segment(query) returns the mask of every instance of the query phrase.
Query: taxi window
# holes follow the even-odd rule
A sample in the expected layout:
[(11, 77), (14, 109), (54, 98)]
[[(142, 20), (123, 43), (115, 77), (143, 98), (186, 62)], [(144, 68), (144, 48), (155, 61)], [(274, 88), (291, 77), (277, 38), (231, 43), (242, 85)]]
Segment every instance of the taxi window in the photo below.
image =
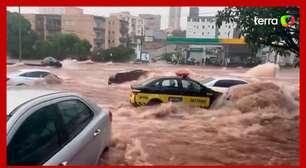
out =
[(183, 79), (182, 82), (182, 86), (183, 88), (191, 91), (200, 92), (202, 88), (201, 85), (198, 84), (192, 81), (186, 80)]
[(165, 79), (167, 80), (163, 80), (161, 84), (162, 87), (173, 88), (178, 88), (178, 81), (175, 79)]

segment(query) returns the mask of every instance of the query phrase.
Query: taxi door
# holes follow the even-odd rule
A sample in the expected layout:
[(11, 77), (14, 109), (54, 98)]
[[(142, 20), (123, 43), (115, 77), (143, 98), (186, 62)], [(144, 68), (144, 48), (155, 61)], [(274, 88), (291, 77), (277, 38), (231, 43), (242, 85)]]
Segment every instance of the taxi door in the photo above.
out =
[(210, 106), (211, 102), (211, 101), (209, 93), (205, 92), (204, 87), (199, 84), (191, 80), (183, 79), (181, 79), (181, 84), (184, 91), (183, 102), (190, 105), (195, 106), (197, 106), (207, 108)]
[(160, 84), (161, 88), (161, 95), (163, 102), (182, 102), (183, 100), (183, 93), (180, 87), (179, 82), (178, 80), (173, 78), (168, 78), (170, 79), (163, 79)]

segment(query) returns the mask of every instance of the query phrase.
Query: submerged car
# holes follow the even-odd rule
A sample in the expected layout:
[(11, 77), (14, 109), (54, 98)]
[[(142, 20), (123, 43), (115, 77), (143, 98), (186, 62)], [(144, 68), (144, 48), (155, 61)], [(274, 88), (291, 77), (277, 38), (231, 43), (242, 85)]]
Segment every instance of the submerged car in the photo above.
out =
[(51, 66), (58, 67), (58, 68), (62, 67), (62, 63), (58, 60), (53, 57), (47, 57), (45, 58), (41, 61), (41, 65), (46, 66)]
[(130, 101), (133, 105), (154, 105), (162, 103), (173, 102), (181, 102), (188, 105), (197, 106), (205, 108), (209, 108), (214, 102), (222, 93), (217, 92), (210, 89), (204, 86), (198, 82), (188, 77), (188, 74), (181, 74), (177, 73), (177, 76), (163, 77), (153, 78), (139, 85), (135, 86), (131, 86), (132, 90), (129, 97)]
[(75, 165), (96, 165), (98, 162), (103, 151), (110, 145), (111, 139), (111, 122), (112, 118), (111, 113), (102, 109), (87, 99), (77, 94), (65, 92), (48, 90), (38, 90), (12, 87), (7, 89), (7, 165), (52, 165), (56, 166)]
[(227, 92), (230, 87), (238, 85), (247, 84), (248, 84), (248, 82), (242, 79), (230, 77), (211, 77), (201, 81), (200, 82), (200, 83), (209, 88), (216, 91), (224, 93)]
[(59, 80), (61, 79), (56, 75), (47, 70), (37, 69), (22, 69), (8, 74), (7, 77), (7, 85), (10, 86), (24, 86), (22, 85), (31, 86), (35, 84), (35, 82), (36, 82), (47, 77), (47, 76), (51, 76)]
[(121, 83), (125, 82), (139, 79), (141, 76), (146, 74), (148, 72), (140, 69), (134, 69), (136, 70), (132, 70), (119, 72), (114, 75), (110, 76), (108, 80), (108, 84), (110, 85), (114, 83)]

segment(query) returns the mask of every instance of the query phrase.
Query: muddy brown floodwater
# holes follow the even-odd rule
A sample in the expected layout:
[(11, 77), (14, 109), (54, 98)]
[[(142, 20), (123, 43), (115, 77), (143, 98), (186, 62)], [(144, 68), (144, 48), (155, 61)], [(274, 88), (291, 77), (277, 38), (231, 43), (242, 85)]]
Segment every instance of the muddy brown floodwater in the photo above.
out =
[[(79, 93), (93, 100), (99, 105), (112, 111), (113, 115), (113, 130), (112, 145), (109, 150), (104, 153), (101, 159), (101, 165), (299, 165), (300, 152), (299, 143), (300, 136), (299, 131), (299, 69), (275, 69), (275, 65), (264, 65), (253, 69), (237, 68), (209, 67), (157, 64), (145, 65), (102, 63), (89, 64), (65, 61), (62, 69), (47, 68), (63, 79), (63, 83), (41, 86), (53, 89), (67, 90)], [(175, 71), (183, 69), (190, 72), (190, 77), (199, 80), (211, 76), (234, 76), (249, 80), (251, 84), (234, 88), (220, 99), (215, 108), (209, 110), (185, 106), (181, 104), (163, 104), (159, 106), (147, 107), (133, 107), (128, 100), (131, 84), (137, 83), (154, 76), (161, 76), (174, 75)], [(109, 76), (119, 71), (133, 68), (139, 68), (150, 71), (149, 75), (138, 80), (110, 86), (106, 85)], [(21, 65), (8, 67), (8, 71), (24, 68), (32, 68)]]

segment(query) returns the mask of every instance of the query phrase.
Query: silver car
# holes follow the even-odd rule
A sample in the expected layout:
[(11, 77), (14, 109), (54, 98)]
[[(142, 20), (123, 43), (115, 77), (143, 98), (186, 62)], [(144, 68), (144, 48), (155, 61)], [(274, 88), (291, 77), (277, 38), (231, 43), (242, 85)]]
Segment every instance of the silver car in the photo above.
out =
[(8, 88), (7, 93), (7, 165), (93, 165), (98, 164), (101, 153), (111, 144), (111, 123), (112, 117), (110, 112), (104, 111), (93, 103), (81, 96), (73, 93), (47, 90), (37, 90), (22, 88)]

